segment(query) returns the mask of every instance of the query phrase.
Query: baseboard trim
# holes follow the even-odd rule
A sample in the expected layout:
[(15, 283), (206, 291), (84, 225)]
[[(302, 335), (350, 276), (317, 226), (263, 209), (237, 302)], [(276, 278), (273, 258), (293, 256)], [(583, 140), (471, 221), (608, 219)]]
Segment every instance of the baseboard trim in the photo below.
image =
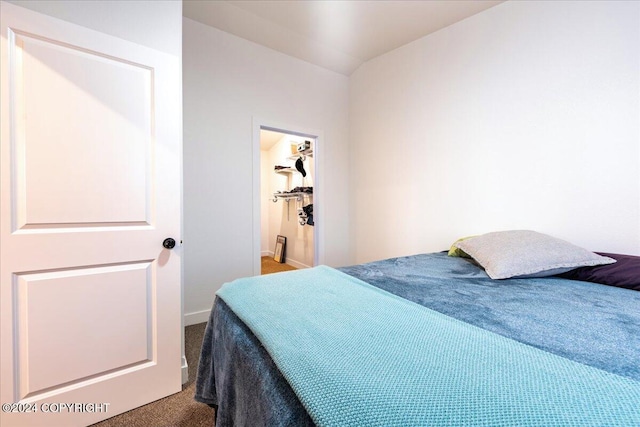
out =
[(287, 264), (299, 269), (309, 268), (311, 267), (307, 265), (302, 263), (295, 260), (290, 259), (286, 259), (285, 262)]
[[(285, 259), (285, 264), (291, 265), (291, 266), (299, 269), (310, 268), (312, 267), (310, 266), (292, 259)], [(272, 251), (263, 251), (262, 253), (261, 251), (261, 256), (267, 256), (271, 258), (275, 255)]]
[(182, 358), (181, 375), (182, 380), (182, 384), (186, 384), (187, 383), (189, 378), (187, 361), (185, 356), (183, 354)]
[(211, 310), (205, 310), (197, 312), (187, 313), (184, 316), (184, 326), (188, 326), (207, 322), (209, 318)]

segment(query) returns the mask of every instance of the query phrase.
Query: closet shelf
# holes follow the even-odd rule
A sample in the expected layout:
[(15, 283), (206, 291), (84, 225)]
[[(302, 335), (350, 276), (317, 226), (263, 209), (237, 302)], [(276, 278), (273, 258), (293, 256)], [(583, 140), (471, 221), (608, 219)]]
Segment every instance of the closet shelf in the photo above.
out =
[(282, 199), (286, 201), (288, 201), (292, 199), (296, 199), (298, 201), (302, 201), (304, 197), (310, 197), (314, 195), (312, 193), (300, 192), (295, 192), (293, 193), (274, 193), (274, 197), (273, 202), (277, 202), (278, 199)]
[(287, 167), (289, 168), (276, 169), (275, 172), (281, 174), (288, 174), (298, 172), (295, 168)]
[(309, 149), (302, 151), (297, 153), (297, 154), (287, 157), (287, 159), (294, 160), (298, 159), (298, 158), (302, 157), (304, 161), (305, 156), (312, 157), (313, 157), (313, 149)]

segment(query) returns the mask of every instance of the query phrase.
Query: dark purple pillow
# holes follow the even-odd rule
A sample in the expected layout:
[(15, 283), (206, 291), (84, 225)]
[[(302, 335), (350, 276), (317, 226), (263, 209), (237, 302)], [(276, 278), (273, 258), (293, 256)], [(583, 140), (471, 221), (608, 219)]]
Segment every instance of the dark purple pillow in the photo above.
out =
[(581, 267), (559, 275), (559, 277), (575, 280), (593, 282), (640, 291), (640, 256), (625, 255), (621, 254), (601, 253), (597, 252), (597, 254), (616, 259), (617, 262), (612, 264), (586, 267)]

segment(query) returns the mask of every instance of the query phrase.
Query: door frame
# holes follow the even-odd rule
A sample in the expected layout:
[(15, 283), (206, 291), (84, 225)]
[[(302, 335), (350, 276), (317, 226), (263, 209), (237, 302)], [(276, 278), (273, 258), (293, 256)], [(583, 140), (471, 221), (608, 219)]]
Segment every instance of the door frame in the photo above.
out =
[(315, 176), (313, 177), (314, 183), (313, 195), (314, 207), (314, 266), (324, 264), (325, 255), (324, 250), (324, 197), (322, 181), (323, 170), (319, 167), (324, 164), (322, 147), (324, 138), (323, 131), (293, 124), (280, 123), (254, 116), (252, 125), (253, 177), (253, 221), (252, 228), (253, 242), (252, 247), (253, 257), (253, 275), (261, 275), (261, 193), (260, 189), (261, 179), (260, 173), (261, 169), (260, 131), (264, 129), (287, 134), (315, 139), (313, 157)]

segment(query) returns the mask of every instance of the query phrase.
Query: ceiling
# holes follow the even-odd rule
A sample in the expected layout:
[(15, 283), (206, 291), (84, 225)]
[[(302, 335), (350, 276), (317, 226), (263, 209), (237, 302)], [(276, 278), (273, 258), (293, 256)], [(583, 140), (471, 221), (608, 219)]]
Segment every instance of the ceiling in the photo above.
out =
[(334, 1), (328, 0), (248, 1), (194, 0), (183, 0), (183, 16), (325, 68), (348, 76), (364, 62), (503, 2), (505, 0), (348, 0)]

